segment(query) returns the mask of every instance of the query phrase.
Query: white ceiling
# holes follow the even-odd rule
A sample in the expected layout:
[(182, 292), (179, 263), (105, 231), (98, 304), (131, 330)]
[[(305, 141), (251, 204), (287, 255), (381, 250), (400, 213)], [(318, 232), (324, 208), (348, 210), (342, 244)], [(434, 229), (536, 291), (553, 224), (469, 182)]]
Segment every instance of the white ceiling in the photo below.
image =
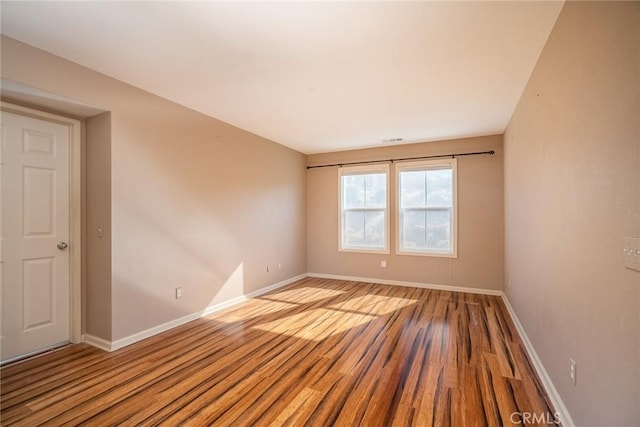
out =
[(503, 133), (564, 2), (560, 1), (467, 2), (95, 2), (1, 2), (2, 33), (305, 153), (322, 152), (383, 145), (382, 140), (397, 137), (414, 142)]

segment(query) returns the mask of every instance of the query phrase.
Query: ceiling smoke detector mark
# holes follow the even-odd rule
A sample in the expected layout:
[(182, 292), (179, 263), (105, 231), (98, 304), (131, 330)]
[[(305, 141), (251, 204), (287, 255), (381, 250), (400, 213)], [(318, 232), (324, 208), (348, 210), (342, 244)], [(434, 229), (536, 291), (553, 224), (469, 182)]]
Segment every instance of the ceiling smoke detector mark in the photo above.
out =
[(387, 139), (383, 139), (382, 142), (385, 143), (395, 143), (402, 142), (403, 140), (403, 138), (391, 138)]

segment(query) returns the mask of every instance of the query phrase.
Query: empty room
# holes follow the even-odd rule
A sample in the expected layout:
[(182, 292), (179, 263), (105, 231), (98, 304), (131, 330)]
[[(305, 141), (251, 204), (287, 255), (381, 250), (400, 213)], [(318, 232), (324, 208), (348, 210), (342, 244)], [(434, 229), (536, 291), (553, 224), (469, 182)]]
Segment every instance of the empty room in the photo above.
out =
[(0, 426), (79, 425), (106, 426), (456, 426), (549, 425), (607, 427), (640, 425), (640, 1), (628, 1), (216, 2), (166, 1), (0, 2), (1, 181), (0, 254)]

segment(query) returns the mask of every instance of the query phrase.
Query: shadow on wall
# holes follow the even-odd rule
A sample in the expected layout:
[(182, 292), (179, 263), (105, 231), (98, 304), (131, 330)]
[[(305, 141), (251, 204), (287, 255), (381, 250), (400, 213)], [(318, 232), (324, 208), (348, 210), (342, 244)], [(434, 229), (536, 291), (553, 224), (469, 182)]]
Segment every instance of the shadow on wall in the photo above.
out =
[[(223, 295), (234, 293), (238, 286), (242, 287), (242, 263), (236, 270), (223, 284), (218, 286), (215, 281), (211, 281), (207, 287), (211, 295), (211, 301), (202, 300), (192, 293), (187, 292), (188, 288), (182, 287), (182, 298), (176, 298), (175, 290), (171, 297), (168, 297), (161, 292), (156, 292), (126, 280), (121, 277), (115, 277), (113, 282), (118, 284), (117, 291), (114, 287), (114, 292), (119, 300), (118, 307), (119, 312), (127, 314), (113, 317), (113, 329), (121, 331), (132, 331), (125, 335), (114, 339), (112, 342), (129, 337), (144, 330), (159, 326), (165, 323), (204, 311), (207, 307), (221, 301), (230, 300)], [(132, 325), (150, 325), (141, 330), (138, 326), (133, 330)]]
[[(298, 250), (304, 255), (304, 157), (281, 146), (241, 135), (243, 131), (230, 129), (239, 134), (224, 138), (211, 136), (210, 119), (202, 116), (185, 135), (184, 128), (168, 130), (161, 138), (151, 139), (146, 127), (128, 130), (126, 138), (118, 137), (112, 164), (112, 258), (113, 280), (112, 291), (113, 341), (248, 293), (303, 273), (304, 267), (292, 265)], [(183, 298), (175, 299), (176, 288), (183, 288)]]

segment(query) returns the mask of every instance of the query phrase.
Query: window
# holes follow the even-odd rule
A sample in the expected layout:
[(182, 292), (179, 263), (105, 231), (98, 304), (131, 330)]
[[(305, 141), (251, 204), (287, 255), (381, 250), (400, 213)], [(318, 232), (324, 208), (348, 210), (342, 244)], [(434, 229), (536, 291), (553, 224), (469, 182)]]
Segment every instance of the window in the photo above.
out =
[(388, 240), (388, 165), (348, 167), (339, 168), (340, 195), (340, 225), (339, 250), (346, 251), (388, 253), (389, 247)]
[(456, 202), (456, 159), (446, 159), (448, 160), (426, 161), (397, 164), (398, 198), (398, 242), (397, 253), (402, 254), (409, 254), (453, 257), (457, 257), (456, 240), (457, 223)]

